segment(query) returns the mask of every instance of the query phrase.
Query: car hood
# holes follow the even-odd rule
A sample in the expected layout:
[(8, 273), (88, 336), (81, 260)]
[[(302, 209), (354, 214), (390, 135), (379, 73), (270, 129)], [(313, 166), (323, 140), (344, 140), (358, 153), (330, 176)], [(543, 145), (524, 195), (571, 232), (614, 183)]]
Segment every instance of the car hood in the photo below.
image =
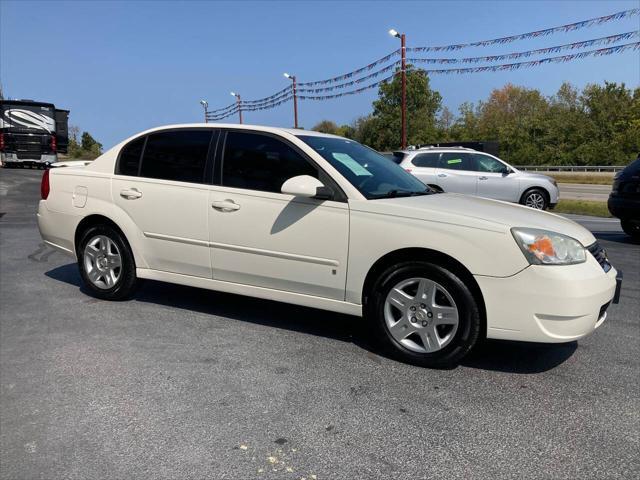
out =
[(503, 232), (514, 227), (523, 227), (543, 229), (563, 234), (576, 239), (586, 247), (596, 241), (594, 236), (585, 228), (573, 221), (558, 215), (511, 203), (458, 194), (444, 193), (420, 196), (370, 200), (352, 206), (357, 210), (434, 222), (453, 224), (473, 228)]
[(553, 182), (555, 180), (551, 177), (546, 175), (535, 173), (528, 172), (524, 171), (518, 171), (518, 174), (520, 178), (525, 178), (535, 180), (544, 180), (549, 182)]

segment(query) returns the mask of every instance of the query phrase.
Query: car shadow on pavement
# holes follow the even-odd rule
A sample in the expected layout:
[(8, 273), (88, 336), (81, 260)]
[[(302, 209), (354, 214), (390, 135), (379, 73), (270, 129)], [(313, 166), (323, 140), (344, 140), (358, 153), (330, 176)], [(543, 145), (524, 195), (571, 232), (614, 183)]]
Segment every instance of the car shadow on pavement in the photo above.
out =
[(462, 365), (471, 368), (509, 373), (528, 374), (541, 373), (552, 369), (560, 365), (570, 358), (577, 349), (578, 343), (573, 342), (558, 344), (550, 344), (496, 340), (486, 340), (475, 347), (469, 356), (462, 360)]
[[(377, 347), (368, 334), (363, 318), (268, 300), (149, 280), (145, 280), (132, 300), (223, 317), (230, 320), (247, 322), (353, 343), (367, 352), (367, 356), (380, 364), (380, 357), (392, 359)], [(460, 366), (493, 371), (528, 374), (544, 372), (559, 365), (568, 359), (578, 347), (576, 342), (565, 344), (532, 344), (521, 342), (495, 341), (488, 340), (478, 345)], [(73, 262), (45, 272), (46, 277), (78, 287), (82, 293), (90, 295), (89, 291), (83, 286), (77, 265)]]

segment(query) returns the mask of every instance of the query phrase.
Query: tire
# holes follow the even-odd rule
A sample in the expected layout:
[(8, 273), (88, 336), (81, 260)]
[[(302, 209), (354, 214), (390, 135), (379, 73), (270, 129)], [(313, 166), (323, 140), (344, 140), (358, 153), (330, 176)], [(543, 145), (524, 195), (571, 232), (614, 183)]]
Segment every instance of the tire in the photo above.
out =
[(136, 275), (136, 267), (134, 258), (128, 243), (122, 234), (116, 229), (108, 225), (98, 225), (90, 227), (82, 233), (77, 250), (77, 259), (82, 280), (89, 291), (95, 297), (106, 300), (123, 300), (131, 297), (137, 288), (138, 282)]
[(534, 189), (527, 190), (522, 196), (520, 203), (531, 208), (545, 210), (549, 207), (549, 196), (548, 192), (543, 189), (537, 188), (532, 188)]
[[(481, 314), (475, 299), (470, 290), (460, 278), (445, 268), (423, 261), (413, 261), (395, 265), (383, 272), (375, 283), (365, 309), (365, 318), (373, 324), (374, 338), (387, 353), (401, 361), (425, 367), (439, 368), (455, 366), (469, 352), (479, 339), (481, 330)], [(402, 309), (397, 301), (398, 295), (405, 301)], [(457, 312), (457, 325), (452, 325), (455, 316), (453, 310)], [(428, 294), (420, 296), (420, 290)], [(433, 303), (426, 298), (436, 299)]]
[(640, 221), (632, 221), (628, 219), (624, 219), (626, 220), (621, 220), (621, 226), (624, 232), (630, 236), (635, 240), (640, 240)]

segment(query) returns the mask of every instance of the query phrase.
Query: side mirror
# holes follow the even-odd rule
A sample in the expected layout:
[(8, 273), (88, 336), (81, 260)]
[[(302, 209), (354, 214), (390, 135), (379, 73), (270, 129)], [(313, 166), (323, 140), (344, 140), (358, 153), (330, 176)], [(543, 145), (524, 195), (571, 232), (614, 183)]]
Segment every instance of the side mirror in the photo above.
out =
[(322, 199), (329, 199), (333, 197), (333, 193), (331, 189), (327, 187), (317, 179), (308, 175), (302, 175), (293, 177), (284, 182), (281, 188), (281, 193), (300, 197)]
[(508, 167), (504, 167), (502, 171), (502, 174), (506, 176), (514, 172)]

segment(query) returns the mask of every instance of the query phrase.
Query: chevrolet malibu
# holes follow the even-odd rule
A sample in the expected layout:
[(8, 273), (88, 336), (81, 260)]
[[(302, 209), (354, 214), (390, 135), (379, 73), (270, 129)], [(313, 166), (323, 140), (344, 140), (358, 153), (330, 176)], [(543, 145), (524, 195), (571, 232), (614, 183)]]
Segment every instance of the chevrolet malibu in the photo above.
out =
[(499, 201), (432, 191), (401, 167), (352, 140), (314, 132), (245, 125), (195, 124), (155, 128), (121, 142), (90, 164), (54, 168), (44, 173), (37, 219), (45, 243), (75, 257), (86, 289), (100, 299), (119, 300), (132, 296), (140, 279), (150, 279), (262, 298), (360, 316), (383, 348), (399, 359), (419, 365), (436, 367), (458, 363), (481, 338), (558, 343), (573, 341), (591, 333), (605, 321), (607, 307), (618, 298), (620, 279), (593, 235), (578, 224), (557, 215)]

